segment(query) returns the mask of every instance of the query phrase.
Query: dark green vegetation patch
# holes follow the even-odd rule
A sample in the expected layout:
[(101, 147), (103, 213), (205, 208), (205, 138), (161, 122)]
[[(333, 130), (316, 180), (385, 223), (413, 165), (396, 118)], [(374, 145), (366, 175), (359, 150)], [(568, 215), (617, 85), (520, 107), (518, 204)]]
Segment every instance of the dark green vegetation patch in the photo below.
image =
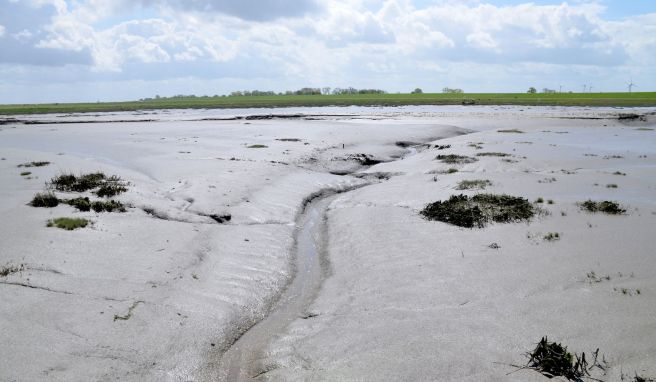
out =
[(88, 211), (92, 210), (98, 213), (103, 212), (126, 212), (126, 208), (121, 202), (113, 200), (92, 201), (87, 197), (80, 197), (66, 200), (61, 200), (61, 202), (69, 205), (81, 211)]
[(475, 180), (463, 180), (459, 182), (456, 188), (456, 189), (460, 190), (477, 189), (484, 189), (488, 186), (492, 186), (492, 182), (486, 179), (479, 179)]
[(248, 145), (247, 148), (268, 148), (268, 146), (267, 145), (259, 144), (251, 144), (253, 145)]
[(95, 193), (101, 197), (112, 197), (127, 191), (127, 183), (117, 176), (111, 176), (107, 177), (104, 173), (98, 172), (78, 176), (71, 174), (63, 174), (52, 178), (48, 186), (52, 189), (64, 192), (84, 192), (96, 189)]
[(535, 209), (531, 203), (525, 198), (517, 197), (506, 195), (484, 194), (478, 194), (470, 197), (462, 195), (452, 195), (447, 201), (439, 201), (429, 204), (419, 213), (427, 219), (444, 222), (462, 227), (471, 228), (476, 227), (481, 228), (491, 221), (502, 223), (514, 222), (531, 219), (536, 213)]
[(593, 213), (601, 212), (603, 213), (617, 215), (626, 213), (626, 210), (620, 207), (620, 206), (617, 202), (609, 201), (596, 201), (588, 200), (583, 202), (579, 203), (580, 208), (585, 211)]
[(574, 355), (567, 351), (567, 347), (559, 343), (549, 342), (544, 336), (532, 352), (528, 353), (529, 360), (526, 367), (533, 369), (550, 378), (562, 376), (571, 381), (581, 381), (584, 376), (589, 375), (587, 366), (589, 366), (585, 359), (585, 352), (580, 356), (575, 353)]
[(24, 264), (20, 264), (19, 266), (8, 264), (0, 267), (0, 277), (6, 277), (11, 274), (21, 272), (26, 269)]
[(78, 218), (73, 218), (59, 217), (61, 218), (56, 218), (48, 221), (47, 226), (50, 227), (55, 227), (71, 231), (80, 228), (86, 227), (89, 223), (88, 219)]
[(45, 192), (41, 193), (37, 193), (29, 204), (34, 207), (45, 207), (49, 208), (56, 207), (59, 203), (59, 199), (51, 192)]
[(17, 166), (17, 167), (21, 168), (22, 167), (28, 168), (33, 167), (41, 167), (46, 166), (50, 164), (50, 162), (46, 161), (31, 161), (33, 162), (24, 163)]
[(495, 152), (480, 152), (482, 153), (477, 153), (476, 156), (485, 157), (507, 157), (511, 155), (507, 153)]
[(449, 154), (445, 155), (439, 155), (434, 159), (442, 161), (443, 163), (452, 164), (466, 164), (476, 162), (477, 160), (478, 159), (466, 156), (454, 154)]

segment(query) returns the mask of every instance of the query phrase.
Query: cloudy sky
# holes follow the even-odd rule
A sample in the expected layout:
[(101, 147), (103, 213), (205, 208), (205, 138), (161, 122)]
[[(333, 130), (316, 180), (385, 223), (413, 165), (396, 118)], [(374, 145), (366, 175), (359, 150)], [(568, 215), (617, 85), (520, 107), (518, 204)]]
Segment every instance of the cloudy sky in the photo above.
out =
[(458, 87), (470, 92), (524, 91), (529, 87), (582, 91), (583, 85), (593, 86), (593, 91), (624, 91), (631, 77), (641, 91), (656, 91), (656, 0), (571, 0), (567, 2), (543, 0), (323, 0), (0, 0), (0, 103), (130, 100), (158, 95), (191, 94), (214, 95), (242, 89), (281, 90), (312, 86), (379, 88), (392, 92), (406, 92), (420, 86), (425, 91), (440, 91), (444, 86)]

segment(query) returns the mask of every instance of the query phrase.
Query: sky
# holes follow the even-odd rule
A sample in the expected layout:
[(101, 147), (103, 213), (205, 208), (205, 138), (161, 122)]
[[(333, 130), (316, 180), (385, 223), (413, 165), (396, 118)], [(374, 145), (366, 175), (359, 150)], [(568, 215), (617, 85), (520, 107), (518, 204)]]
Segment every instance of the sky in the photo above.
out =
[(0, 103), (83, 102), (130, 100), (180, 94), (219, 95), (238, 90), (292, 90), (304, 87), (337, 87), (374, 88), (394, 92), (408, 92), (418, 87), (427, 92), (439, 92), (445, 87), (460, 88), (468, 92), (524, 92), (530, 87), (570, 91), (626, 91), (631, 79), (637, 86), (634, 91), (656, 91), (656, 0), (571, 0), (567, 2), (542, 0), (266, 0), (0, 0)]

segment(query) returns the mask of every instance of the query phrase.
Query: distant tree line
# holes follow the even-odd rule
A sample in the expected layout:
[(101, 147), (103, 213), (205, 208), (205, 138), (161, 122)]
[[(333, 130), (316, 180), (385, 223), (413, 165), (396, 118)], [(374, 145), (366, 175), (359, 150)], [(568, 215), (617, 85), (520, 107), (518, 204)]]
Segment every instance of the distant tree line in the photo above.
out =
[(463, 89), (455, 88), (444, 87), (442, 90), (442, 93), (451, 94), (460, 94), (464, 93)]
[(328, 87), (320, 88), (314, 88), (306, 87), (295, 91), (289, 90), (277, 93), (273, 91), (261, 91), (257, 90), (249, 91), (248, 90), (242, 91), (235, 91), (230, 93), (230, 96), (274, 96), (278, 95), (280, 96), (287, 95), (285, 96), (295, 95), (299, 96), (318, 95), (339, 95), (362, 94), (386, 94), (386, 91), (378, 89), (357, 89), (352, 87), (344, 88), (332, 88)]

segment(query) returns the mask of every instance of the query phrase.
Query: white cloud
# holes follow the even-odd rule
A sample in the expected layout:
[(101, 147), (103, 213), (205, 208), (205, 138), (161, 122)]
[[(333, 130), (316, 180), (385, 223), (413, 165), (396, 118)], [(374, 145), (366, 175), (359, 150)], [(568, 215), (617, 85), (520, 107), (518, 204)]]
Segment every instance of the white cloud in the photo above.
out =
[(3, 37), (5, 33), (6, 28), (4, 26), (0, 25), (0, 37)]
[[(193, 74), (198, 77), (225, 76), (251, 83), (253, 69), (270, 74), (281, 87), (291, 86), (284, 84), (348, 86), (358, 80), (370, 87), (391, 87), (409, 77), (432, 76), (433, 80), (471, 68), (480, 77), (489, 70), (497, 71), (491, 78), (496, 81), (503, 67), (521, 68), (526, 73), (550, 68), (551, 73), (568, 73), (567, 68), (588, 68), (589, 75), (608, 75), (608, 70), (625, 70), (630, 67), (647, 74), (654, 71), (648, 66), (656, 63), (656, 14), (628, 18), (621, 21), (605, 21), (602, 7), (597, 1), (541, 5), (530, 3), (508, 6), (491, 5), (486, 1), (437, 1), (423, 7), (416, 7), (411, 0), (311, 0), (298, 3), (299, 9), (288, 9), (291, 0), (247, 1), (228, 0), (206, 1), (143, 0), (137, 1), (119, 0), (110, 2), (99, 0), (27, 0), (32, 7), (53, 9), (53, 15), (47, 24), (11, 29), (14, 39), (24, 39), (44, 51), (49, 50), (67, 54), (88, 54), (95, 76), (112, 73), (122, 78), (146, 73), (156, 79)], [(461, 81), (474, 81), (471, 77), (462, 75)], [(124, 73), (136, 67), (142, 72)]]

